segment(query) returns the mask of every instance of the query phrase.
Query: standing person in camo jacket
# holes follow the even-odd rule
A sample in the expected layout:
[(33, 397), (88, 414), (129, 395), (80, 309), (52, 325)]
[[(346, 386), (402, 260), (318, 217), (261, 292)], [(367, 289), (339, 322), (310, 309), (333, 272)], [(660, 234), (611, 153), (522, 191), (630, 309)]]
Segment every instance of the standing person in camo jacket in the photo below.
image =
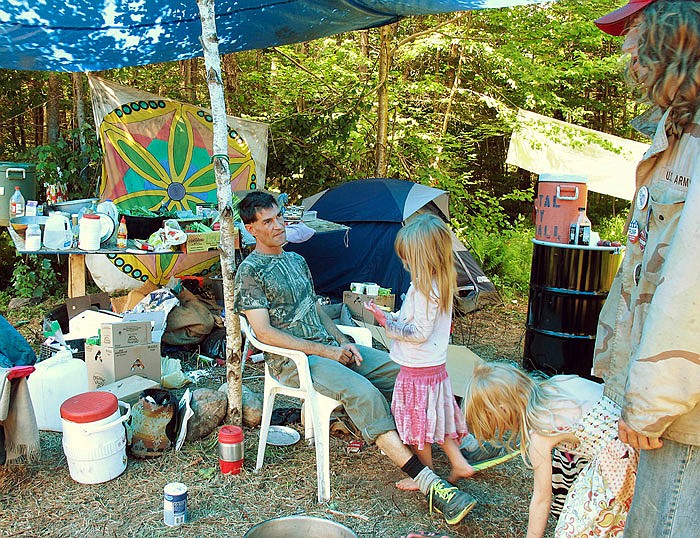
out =
[(605, 394), (623, 407), (618, 427), (620, 440), (641, 450), (636, 487), (624, 534), (626, 538), (698, 537), (700, 514), (700, 203), (700, 1), (632, 0), (625, 6), (595, 21), (598, 27), (611, 35), (626, 35), (622, 51), (629, 54), (628, 79), (643, 101), (653, 106), (632, 124), (653, 139), (636, 170), (636, 193), (628, 223), (628, 242), (625, 257), (600, 315), (594, 359), (594, 373), (605, 380)]

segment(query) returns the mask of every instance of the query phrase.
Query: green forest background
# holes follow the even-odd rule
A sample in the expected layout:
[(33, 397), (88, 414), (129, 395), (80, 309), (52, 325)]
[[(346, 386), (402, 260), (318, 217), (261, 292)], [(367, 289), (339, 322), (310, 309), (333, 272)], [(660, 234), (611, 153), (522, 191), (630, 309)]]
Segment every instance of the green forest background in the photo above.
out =
[[(621, 39), (602, 33), (591, 22), (614, 7), (606, 0), (566, 0), (550, 4), (407, 19), (390, 27), (354, 32), (296, 45), (236, 53), (222, 57), (227, 113), (268, 123), (270, 128), (267, 187), (289, 193), (292, 201), (354, 178), (395, 177), (419, 182), (450, 191), (452, 224), (505, 296), (527, 292), (534, 231), (531, 220), (536, 175), (504, 164), (517, 108), (628, 138), (636, 138), (627, 122), (641, 111), (624, 83), (624, 60), (620, 52)], [(2, 70), (0, 89), (0, 161), (36, 162), (38, 181), (47, 183), (67, 181), (71, 199), (94, 195), (101, 169), (85, 75)], [(103, 71), (96, 74), (115, 82), (208, 108), (209, 96), (201, 59)], [(15, 272), (15, 291), (24, 283), (25, 292), (61, 290), (51, 268), (30, 257), (16, 258), (7, 234), (3, 234), (0, 255), (6, 283)], [(628, 202), (589, 192), (588, 214), (603, 239), (619, 240)], [(27, 288), (27, 274), (47, 279)]]

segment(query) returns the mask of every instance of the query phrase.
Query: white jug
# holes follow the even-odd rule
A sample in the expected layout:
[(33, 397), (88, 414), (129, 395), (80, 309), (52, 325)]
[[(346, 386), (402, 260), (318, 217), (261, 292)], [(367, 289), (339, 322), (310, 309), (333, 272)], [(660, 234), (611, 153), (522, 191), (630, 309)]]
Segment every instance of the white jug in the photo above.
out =
[(78, 394), (88, 391), (87, 367), (85, 361), (71, 357), (72, 353), (68, 350), (63, 349), (51, 357), (34, 365), (36, 370), (28, 377), (28, 387), (39, 430), (62, 431), (62, 423), (60, 415), (60, 406), (67, 399)]
[(50, 250), (65, 250), (70, 248), (72, 244), (72, 231), (69, 219), (61, 213), (57, 212), (50, 215), (45, 225), (44, 232), (44, 246)]

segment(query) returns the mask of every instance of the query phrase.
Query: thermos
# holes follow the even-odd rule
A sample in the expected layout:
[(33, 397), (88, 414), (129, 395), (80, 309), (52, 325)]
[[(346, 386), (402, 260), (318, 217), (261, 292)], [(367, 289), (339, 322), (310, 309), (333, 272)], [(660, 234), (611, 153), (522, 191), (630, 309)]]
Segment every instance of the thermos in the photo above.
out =
[(218, 433), (218, 450), (220, 467), (222, 474), (239, 474), (244, 462), (244, 439), (242, 427), (230, 425), (226, 425), (221, 427)]

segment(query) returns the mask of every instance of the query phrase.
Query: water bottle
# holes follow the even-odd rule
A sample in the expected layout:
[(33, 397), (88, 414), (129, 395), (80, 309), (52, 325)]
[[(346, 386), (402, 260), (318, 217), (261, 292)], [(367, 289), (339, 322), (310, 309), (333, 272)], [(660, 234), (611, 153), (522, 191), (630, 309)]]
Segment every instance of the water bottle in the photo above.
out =
[(15, 186), (15, 191), (10, 200), (10, 218), (19, 217), (24, 216), (25, 212), (25, 200), (22, 194), (19, 186)]

